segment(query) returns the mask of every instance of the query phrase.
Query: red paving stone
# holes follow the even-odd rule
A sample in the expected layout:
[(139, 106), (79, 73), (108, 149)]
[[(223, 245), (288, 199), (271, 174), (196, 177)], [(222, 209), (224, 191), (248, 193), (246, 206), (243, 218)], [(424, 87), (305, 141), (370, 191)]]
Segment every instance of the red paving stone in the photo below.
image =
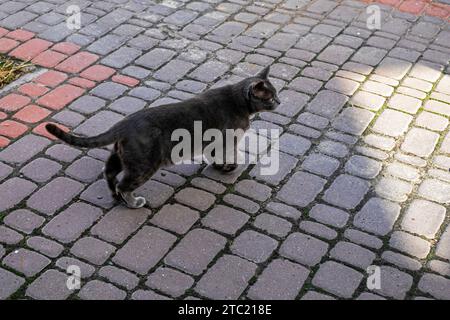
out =
[(67, 58), (67, 55), (54, 51), (50, 50), (46, 50), (40, 54), (32, 60), (32, 63), (45, 67), (50, 68), (55, 66), (62, 61)]
[(47, 117), (52, 112), (44, 108), (34, 105), (30, 105), (23, 108), (15, 114), (14, 114), (13, 118), (20, 120), (27, 123), (35, 123), (40, 121)]
[(72, 43), (66, 42), (56, 43), (52, 48), (52, 50), (69, 55), (71, 55), (78, 51), (81, 47)]
[(442, 18), (446, 18), (450, 16), (450, 6), (445, 6), (437, 4), (432, 4), (425, 9), (426, 14)]
[(7, 146), (10, 142), (10, 140), (5, 137), (0, 136), (0, 148), (3, 148)]
[[(37, 127), (33, 129), (33, 133), (43, 136), (44, 136), (50, 139), (54, 140), (57, 138), (52, 135), (45, 129), (45, 125), (50, 122), (46, 122), (39, 124)], [(61, 129), (66, 132), (70, 131), (69, 130), (67, 127), (60, 124), (54, 123), (56, 125)]]
[(20, 136), (28, 130), (27, 126), (18, 122), (10, 120), (6, 120), (2, 122), (0, 122), (0, 135), (2, 135), (11, 138), (16, 138)]
[(20, 41), (26, 41), (34, 37), (35, 34), (32, 32), (21, 29), (20, 29), (9, 32), (6, 36), (6, 37)]
[(130, 77), (122, 75), (116, 75), (112, 77), (112, 79), (113, 81), (118, 83), (133, 87), (137, 85), (140, 81), (137, 79)]
[(100, 58), (97, 55), (86, 52), (79, 52), (72, 56), (67, 59), (58, 65), (57, 64), (56, 69), (62, 71), (70, 73), (77, 73), (83, 70), (92, 64)]
[(0, 53), (6, 53), (10, 51), (19, 45), (19, 42), (12, 39), (11, 39), (4, 38), (0, 39)]
[(48, 71), (46, 72), (35, 79), (35, 83), (36, 82), (52, 87), (56, 86), (67, 79), (69, 77), (64, 73), (56, 71)]
[(33, 98), (39, 97), (40, 96), (48, 92), (50, 90), (49, 89), (42, 85), (33, 83), (27, 83), (19, 87), (18, 91), (23, 94), (27, 95)]
[(78, 77), (75, 77), (68, 80), (68, 83), (84, 88), (89, 89), (87, 88), (92, 88), (97, 84), (94, 82), (93, 81)]
[(97, 81), (102, 81), (107, 79), (113, 75), (116, 71), (113, 69), (105, 66), (99, 65), (94, 65), (83, 71), (80, 75), (82, 77), (90, 80)]
[(32, 59), (42, 52), (49, 48), (52, 44), (51, 42), (40, 39), (31, 39), (14, 49), (10, 54), (12, 56), (19, 59), (27, 61)]
[(16, 111), (28, 104), (31, 100), (30, 98), (25, 96), (13, 93), (10, 94), (0, 99), (0, 109), (1, 109), (5, 111)]
[(8, 33), (9, 31), (6, 29), (0, 27), (0, 37), (2, 37)]
[(406, 12), (413, 14), (417, 14), (416, 15), (421, 13), (427, 4), (426, 2), (422, 1), (411, 0), (407, 0), (403, 2), (399, 7), (400, 10)]
[(2, 120), (6, 118), (7, 116), (8, 115), (3, 112), (0, 112), (0, 120)]
[(56, 88), (40, 98), (36, 102), (36, 103), (49, 108), (56, 110), (62, 109), (65, 106), (83, 94), (85, 90), (75, 86), (69, 84), (65, 84)]

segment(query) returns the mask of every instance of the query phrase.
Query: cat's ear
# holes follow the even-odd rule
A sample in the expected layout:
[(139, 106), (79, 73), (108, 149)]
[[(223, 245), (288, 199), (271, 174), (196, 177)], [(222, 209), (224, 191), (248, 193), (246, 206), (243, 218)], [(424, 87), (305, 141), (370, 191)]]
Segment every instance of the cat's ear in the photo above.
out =
[(260, 71), (257, 75), (257, 77), (261, 79), (267, 79), (270, 69), (270, 66), (265, 67), (262, 71)]
[(263, 100), (270, 99), (272, 96), (273, 95), (270, 89), (268, 88), (267, 87), (264, 80), (261, 80), (254, 83), (251, 88), (253, 95), (258, 98)]

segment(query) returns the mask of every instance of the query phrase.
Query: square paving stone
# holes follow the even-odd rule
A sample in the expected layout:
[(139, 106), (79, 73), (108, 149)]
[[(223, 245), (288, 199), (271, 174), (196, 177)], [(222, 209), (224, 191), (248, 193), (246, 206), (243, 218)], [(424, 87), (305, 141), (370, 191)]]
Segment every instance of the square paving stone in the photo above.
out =
[(381, 276), (380, 282), (381, 284), (381, 288), (372, 290), (375, 293), (379, 294), (396, 299), (404, 299), (406, 294), (410, 289), (413, 283), (413, 279), (412, 276), (395, 268), (388, 266), (381, 266), (380, 274)]
[(322, 258), (326, 253), (329, 247), (327, 243), (305, 234), (300, 233), (296, 232), (288, 236), (281, 246), (279, 250), (280, 254), (285, 257), (296, 261), (299, 263), (309, 266), (313, 266), (319, 263)]
[(416, 199), (411, 203), (404, 216), (401, 223), (402, 229), (428, 238), (433, 239), (440, 228), (444, 220), (446, 211), (445, 207), (426, 200)]
[(355, 216), (353, 224), (357, 227), (372, 233), (383, 236), (389, 233), (392, 229), (400, 213), (400, 207), (398, 204), (385, 200), (378, 198), (371, 198)]
[(398, 137), (404, 134), (408, 129), (409, 125), (413, 119), (413, 117), (405, 113), (390, 109), (385, 109), (375, 122), (372, 129), (376, 132), (380, 133), (394, 137)]
[(407, 134), (403, 143), (401, 146), (401, 150), (422, 157), (428, 157), (434, 150), (439, 138), (439, 134), (426, 130), (419, 128), (412, 128)]
[(69, 108), (75, 111), (79, 112), (83, 114), (91, 114), (97, 111), (102, 108), (106, 105), (106, 101), (100, 98), (92, 96), (86, 95), (79, 98), (69, 105)]
[(80, 181), (85, 182), (91, 182), (95, 181), (98, 176), (103, 172), (104, 163), (98, 160), (96, 160), (90, 157), (82, 157), (70, 165), (65, 171), (67, 175)]
[(262, 234), (251, 230), (247, 230), (242, 233), (234, 239), (233, 243), (229, 249), (235, 254), (257, 263), (261, 263), (267, 260), (272, 253), (276, 248), (278, 246), (278, 242), (274, 239)]
[(283, 259), (276, 259), (267, 266), (254, 285), (250, 289), (247, 295), (250, 299), (261, 300), (294, 300), (302, 287), (309, 274), (309, 270), (302, 266)]
[(0, 268), (0, 283), (2, 284), (0, 287), (0, 300), (4, 300), (8, 298), (13, 294), (22, 286), (25, 281), (24, 279), (18, 276), (13, 273), (2, 268)]
[(175, 298), (180, 296), (184, 294), (186, 290), (190, 288), (194, 283), (194, 279), (191, 277), (185, 274), (173, 269), (165, 267), (161, 267), (151, 274), (150, 274), (145, 284), (149, 287), (153, 289), (159, 290)]
[(320, 266), (313, 279), (312, 284), (328, 292), (344, 298), (351, 298), (359, 285), (363, 278), (362, 274), (353, 269), (333, 261), (328, 261)]
[(188, 273), (195, 275), (199, 275), (206, 269), (208, 265), (221, 250), (225, 247), (226, 239), (223, 237), (213, 232), (202, 229), (194, 229), (185, 236), (182, 239), (178, 244), (165, 258), (165, 263)]
[(329, 188), (325, 191), (323, 199), (329, 203), (345, 209), (352, 209), (356, 207), (362, 200), (365, 195), (369, 189), (369, 183), (365, 180), (350, 175), (344, 174), (337, 177)]
[(167, 204), (162, 207), (153, 217), (150, 222), (162, 228), (175, 232), (179, 234), (183, 234), (187, 232), (191, 227), (200, 217), (198, 212), (187, 207), (177, 204)]
[(20, 202), (34, 191), (37, 187), (35, 184), (27, 180), (15, 177), (0, 184), (0, 193), (2, 196), (0, 199), (0, 212), (2, 212), (13, 207)]
[(28, 287), (26, 291), (26, 295), (34, 299), (43, 300), (63, 300), (73, 293), (68, 289), (66, 284), (68, 276), (67, 274), (51, 269), (53, 270), (48, 270), (40, 276), (30, 285)]
[(107, 243), (92, 237), (84, 237), (75, 242), (70, 251), (74, 255), (90, 262), (97, 265), (102, 265), (111, 255), (115, 251), (115, 247)]
[(202, 220), (202, 224), (208, 227), (227, 234), (233, 235), (249, 220), (249, 216), (242, 212), (232, 208), (223, 205), (219, 205), (213, 208)]
[(289, 204), (294, 205), (305, 207), (314, 200), (317, 195), (322, 191), (325, 184), (327, 181), (317, 176), (304, 172), (298, 172), (293, 175), (277, 194), (277, 198)]
[(231, 255), (224, 255), (215, 263), (197, 283), (194, 290), (201, 295), (211, 299), (237, 299), (242, 293), (247, 286), (249, 281), (254, 275), (257, 267), (255, 264), (241, 258)]
[(340, 164), (339, 161), (331, 157), (318, 153), (311, 153), (302, 163), (302, 168), (312, 173), (313, 173), (328, 177), (332, 175), (336, 171)]
[(158, 228), (148, 226), (144, 226), (119, 250), (117, 252), (112, 261), (116, 264), (130, 270), (142, 275), (147, 273), (150, 269), (156, 265), (169, 250), (176, 240), (175, 236)]
[(340, 130), (346, 133), (349, 133), (355, 135), (361, 135), (365, 130), (372, 120), (375, 114), (367, 110), (362, 109), (353, 107), (348, 107), (343, 110), (339, 115), (339, 116), (334, 119), (332, 123), (333, 128)]

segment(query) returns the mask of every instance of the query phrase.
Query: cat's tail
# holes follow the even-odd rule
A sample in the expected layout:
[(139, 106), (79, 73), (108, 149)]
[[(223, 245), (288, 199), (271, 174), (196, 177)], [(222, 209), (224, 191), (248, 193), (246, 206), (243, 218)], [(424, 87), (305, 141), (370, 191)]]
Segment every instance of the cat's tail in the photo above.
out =
[(111, 129), (99, 135), (92, 137), (83, 137), (71, 134), (65, 132), (54, 124), (48, 123), (45, 127), (47, 131), (61, 140), (71, 145), (82, 147), (89, 147), (91, 148), (105, 146), (111, 144), (117, 140), (116, 134)]

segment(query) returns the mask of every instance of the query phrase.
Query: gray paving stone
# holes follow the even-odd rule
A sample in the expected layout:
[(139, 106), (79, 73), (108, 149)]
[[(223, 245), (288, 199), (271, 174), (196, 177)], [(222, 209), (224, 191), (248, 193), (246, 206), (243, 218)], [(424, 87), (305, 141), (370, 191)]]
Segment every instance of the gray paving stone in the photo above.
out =
[(354, 219), (353, 224), (357, 227), (372, 233), (383, 236), (390, 232), (400, 213), (400, 206), (392, 202), (378, 198), (371, 198), (362, 208), (356, 215)]
[(214, 258), (224, 247), (226, 242), (225, 238), (213, 232), (202, 229), (194, 229), (187, 234), (169, 254), (165, 257), (165, 263), (172, 266), (194, 275), (200, 275)]
[(446, 211), (445, 207), (436, 204), (429, 201), (417, 199), (412, 202), (406, 212), (401, 222), (402, 229), (428, 238), (433, 239), (440, 228), (444, 220)]
[(108, 283), (102, 281), (96, 280), (92, 280), (83, 286), (78, 294), (79, 297), (83, 300), (123, 300), (126, 296), (126, 292)]
[(103, 82), (92, 90), (91, 91), (92, 94), (98, 97), (106, 99), (113, 100), (115, 99), (124, 93), (128, 88), (125, 86), (117, 83), (111, 82)]
[(396, 299), (404, 299), (405, 295), (410, 289), (413, 283), (413, 279), (410, 275), (395, 268), (388, 266), (381, 266), (380, 274), (381, 276), (380, 282), (381, 284), (381, 289), (374, 289), (373, 292), (389, 297)]
[(427, 241), (422, 239), (418, 237), (402, 231), (395, 231), (391, 236), (389, 241), (389, 245), (393, 248), (411, 255), (420, 259), (424, 259), (428, 254), (430, 250), (430, 245)]
[(319, 263), (322, 258), (328, 250), (328, 244), (322, 241), (308, 235), (296, 232), (288, 236), (281, 246), (279, 250), (280, 254), (285, 257), (296, 261), (304, 265), (313, 266)]
[(267, 260), (278, 245), (278, 242), (272, 238), (257, 232), (251, 230), (247, 230), (242, 233), (237, 237), (234, 240), (230, 248), (231, 252), (237, 255), (247, 259), (256, 263), (262, 263)]
[(16, 244), (23, 240), (23, 236), (19, 233), (13, 230), (2, 225), (0, 225), (0, 243), (6, 244), (7, 245), (11, 245)]
[(108, 106), (108, 108), (113, 110), (127, 115), (138, 111), (142, 109), (146, 106), (146, 102), (140, 99), (132, 97), (121, 97), (113, 102), (112, 104)]
[(387, 57), (379, 64), (375, 70), (375, 73), (392, 79), (401, 80), (406, 74), (411, 67), (412, 63), (397, 59), (393, 58)]
[(389, 177), (382, 177), (375, 186), (375, 193), (379, 196), (393, 201), (402, 202), (406, 201), (407, 197), (412, 191), (412, 187), (411, 183)]
[(153, 289), (159, 290), (175, 298), (180, 296), (184, 294), (187, 289), (191, 288), (194, 283), (194, 279), (191, 277), (185, 274), (173, 269), (165, 267), (159, 267), (156, 271), (149, 275), (148, 279), (145, 284), (149, 287)]
[(309, 215), (310, 217), (322, 223), (330, 225), (334, 227), (341, 228), (345, 226), (349, 218), (349, 214), (342, 210), (329, 206), (322, 204), (317, 204), (310, 210)]
[(438, 299), (448, 300), (450, 297), (450, 280), (440, 276), (428, 273), (426, 273), (420, 279), (418, 287), (420, 291), (431, 294), (434, 297)]
[(46, 147), (50, 144), (50, 140), (44, 138), (30, 134), (23, 137), (16, 141), (0, 152), (0, 160), (12, 164), (22, 164), (30, 159), (40, 152)]
[(289, 88), (308, 94), (315, 94), (319, 91), (322, 86), (322, 82), (317, 80), (304, 77), (297, 77), (289, 84)]
[(112, 282), (116, 284), (129, 290), (133, 289), (138, 285), (139, 281), (138, 277), (132, 273), (122, 269), (112, 266), (105, 266), (100, 269), (98, 273), (100, 277), (103, 277)]
[(0, 300), (4, 300), (8, 298), (12, 295), (24, 284), (25, 280), (22, 278), (18, 276), (13, 273), (2, 268), (0, 268), (0, 283), (1, 281), (2, 285), (0, 288)]
[(320, 91), (308, 105), (305, 109), (311, 112), (327, 118), (333, 118), (340, 111), (347, 101), (349, 99), (345, 95), (337, 93), (332, 91), (325, 90)]
[(100, 209), (83, 203), (74, 203), (65, 210), (60, 213), (44, 226), (42, 233), (63, 243), (68, 243), (73, 241), (76, 239), (85, 231), (99, 218), (102, 213)]
[(19, 209), (10, 213), (3, 219), (3, 223), (13, 228), (28, 234), (32, 233), (35, 229), (40, 227), (44, 223), (45, 219), (42, 217), (31, 212), (31, 211), (24, 209)]
[(19, 171), (24, 174), (26, 177), (31, 179), (37, 182), (44, 182), (48, 180), (56, 174), (62, 167), (61, 165), (53, 161), (43, 158), (39, 158), (34, 160)]
[(323, 179), (311, 174), (304, 172), (298, 172), (293, 175), (277, 194), (277, 198), (289, 204), (304, 207), (313, 201), (318, 194), (322, 191), (326, 181)]
[(82, 157), (70, 165), (66, 170), (66, 174), (73, 178), (83, 182), (91, 182), (95, 181), (98, 176), (102, 173), (103, 169), (104, 163), (89, 157)]
[(354, 266), (365, 270), (366, 268), (370, 266), (376, 257), (375, 253), (360, 246), (354, 244), (350, 242), (341, 241), (336, 244), (330, 252), (330, 257)]
[(377, 119), (372, 129), (376, 132), (380, 133), (394, 137), (398, 137), (404, 134), (408, 129), (408, 127), (411, 122), (413, 117), (402, 112), (397, 111), (390, 109), (385, 109), (382, 113)]
[(113, 258), (112, 261), (118, 265), (142, 275), (147, 273), (150, 269), (156, 265), (169, 250), (176, 240), (176, 237), (171, 234), (160, 229), (148, 226), (144, 226), (119, 250)]
[(293, 300), (298, 294), (309, 274), (309, 270), (302, 266), (283, 259), (276, 259), (267, 266), (254, 285), (249, 290), (247, 295), (250, 299), (261, 300)]
[(88, 261), (96, 265), (101, 265), (115, 252), (115, 247), (109, 244), (95, 238), (91, 237), (84, 237), (75, 242), (70, 251), (74, 255), (80, 258)]
[(363, 277), (363, 275), (355, 270), (338, 263), (332, 261), (328, 261), (321, 265), (312, 280), (312, 284), (326, 291), (344, 298), (351, 298), (359, 285)]
[(29, 238), (27, 241), (27, 246), (49, 257), (54, 258), (58, 256), (63, 252), (64, 248), (62, 245), (57, 242), (48, 239), (43, 237), (37, 236), (36, 236)]
[(344, 132), (356, 135), (361, 135), (365, 130), (372, 120), (375, 115), (371, 112), (360, 108), (348, 107), (343, 110), (339, 115), (339, 116), (334, 119), (332, 123), (333, 128), (340, 130)]
[(156, 225), (160, 227), (174, 232), (180, 234), (185, 234), (191, 227), (199, 218), (200, 216), (198, 212), (187, 207), (177, 204), (167, 204), (162, 207), (151, 219), (151, 223)]
[(223, 75), (228, 69), (228, 66), (221, 62), (212, 60), (203, 64), (199, 67), (194, 70), (190, 75), (193, 79), (203, 82), (211, 82), (215, 80), (219, 77)]
[(369, 188), (369, 183), (366, 181), (352, 176), (350, 175), (344, 174), (337, 177), (329, 188), (325, 191), (323, 199), (327, 202), (334, 205), (347, 209), (352, 209), (356, 207), (362, 200), (364, 196), (367, 192)]
[(336, 171), (340, 164), (339, 161), (331, 157), (326, 156), (319, 153), (313, 153), (308, 156), (302, 163), (302, 168), (312, 173), (313, 173), (328, 177), (332, 175)]
[(68, 275), (59, 271), (51, 269), (52, 270), (48, 270), (41, 275), (33, 282), (28, 287), (26, 291), (26, 295), (34, 299), (43, 300), (64, 300), (72, 294), (72, 291), (68, 289), (66, 284)]
[(43, 255), (37, 253), (26, 249), (20, 248), (20, 249), (13, 251), (4, 258), (2, 262), (5, 266), (9, 267), (23, 274), (27, 277), (31, 277), (35, 275), (44, 269), (51, 261)]
[[(80, 277), (81, 279), (85, 279), (89, 278), (93, 275), (96, 270), (92, 265), (86, 263), (74, 258), (70, 257), (62, 257), (56, 261), (55, 266), (66, 272), (70, 266), (75, 266), (80, 268)], [(67, 273), (66, 275), (66, 280), (67, 278)]]
[(387, 51), (383, 49), (367, 46), (363, 46), (365, 47), (362, 47), (353, 55), (352, 60), (356, 62), (357, 62), (371, 66), (375, 66), (378, 65), (385, 55), (386, 55)]
[(71, 162), (82, 152), (78, 150), (69, 146), (61, 144), (56, 144), (46, 150), (45, 154), (57, 160), (65, 162)]
[(81, 192), (83, 188), (82, 184), (66, 177), (58, 177), (40, 189), (28, 199), (27, 204), (29, 207), (39, 211), (47, 215), (52, 215), (59, 209), (68, 203), (71, 202), (74, 197)]
[(428, 157), (433, 151), (436, 145), (439, 138), (439, 134), (426, 130), (418, 128), (412, 128), (407, 134), (403, 143), (401, 146), (401, 150), (422, 157)]
[(382, 167), (382, 163), (364, 156), (354, 155), (346, 162), (345, 167), (345, 171), (353, 175), (363, 178), (368, 179), (372, 179), (376, 177), (379, 173)]
[(379, 110), (384, 104), (386, 99), (382, 97), (368, 92), (363, 91), (359, 91), (354, 94), (350, 100), (350, 103), (356, 106), (375, 111)]
[(237, 299), (247, 286), (249, 281), (253, 276), (257, 268), (255, 264), (238, 257), (231, 255), (224, 255), (213, 265), (199, 281), (195, 287), (194, 290), (201, 295), (211, 299), (222, 299), (224, 300)]
[(199, 210), (204, 211), (213, 205), (215, 201), (215, 196), (205, 191), (193, 188), (185, 188), (176, 194), (175, 197), (176, 200), (182, 203), (193, 207)]
[(335, 157), (342, 158), (346, 156), (348, 154), (349, 150), (347, 146), (341, 143), (330, 140), (322, 140), (317, 147), (318, 151), (324, 154)]
[(416, 98), (415, 98), (400, 94), (395, 94), (389, 99), (388, 104), (388, 106), (394, 109), (400, 110), (411, 114), (415, 114), (417, 112), (420, 107), (422, 103), (422, 101)]
[(14, 177), (0, 184), (0, 192), (2, 196), (0, 200), (0, 211), (4, 211), (13, 207), (19, 203), (25, 198), (31, 194), (37, 187), (35, 184), (27, 180), (20, 178)]

